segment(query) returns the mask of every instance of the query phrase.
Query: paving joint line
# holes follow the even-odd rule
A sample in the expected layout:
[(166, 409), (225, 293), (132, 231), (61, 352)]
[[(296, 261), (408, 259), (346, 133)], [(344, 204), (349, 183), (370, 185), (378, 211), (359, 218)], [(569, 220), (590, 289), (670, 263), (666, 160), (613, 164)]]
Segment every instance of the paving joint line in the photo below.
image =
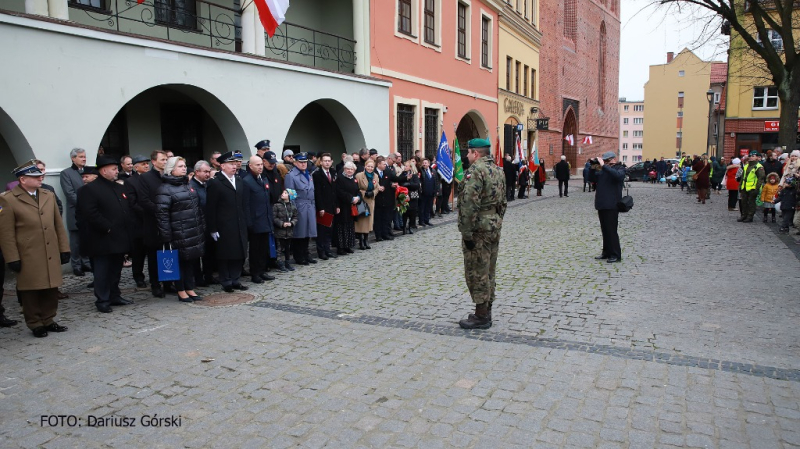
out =
[(429, 334), (465, 338), (488, 342), (519, 344), (528, 346), (603, 355), (633, 360), (640, 360), (676, 366), (684, 366), (794, 382), (800, 382), (800, 370), (721, 360), (710, 358), (626, 348), (608, 345), (579, 342), (552, 338), (543, 338), (527, 335), (504, 332), (473, 330), (464, 330), (452, 325), (419, 322), (405, 319), (386, 318), (378, 316), (349, 314), (341, 311), (314, 308), (266, 301), (262, 300), (248, 305), (255, 307), (271, 309), (296, 314), (382, 327), (400, 329)]

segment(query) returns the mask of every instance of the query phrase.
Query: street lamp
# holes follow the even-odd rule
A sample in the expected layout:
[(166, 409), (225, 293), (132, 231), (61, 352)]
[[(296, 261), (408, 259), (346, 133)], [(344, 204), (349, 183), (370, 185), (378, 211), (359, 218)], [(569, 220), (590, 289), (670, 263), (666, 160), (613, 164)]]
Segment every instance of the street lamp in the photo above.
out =
[(706, 94), (709, 105), (708, 123), (707, 136), (707, 152), (711, 151), (710, 150), (711, 126), (712, 112), (714, 96), (714, 92), (710, 87)]

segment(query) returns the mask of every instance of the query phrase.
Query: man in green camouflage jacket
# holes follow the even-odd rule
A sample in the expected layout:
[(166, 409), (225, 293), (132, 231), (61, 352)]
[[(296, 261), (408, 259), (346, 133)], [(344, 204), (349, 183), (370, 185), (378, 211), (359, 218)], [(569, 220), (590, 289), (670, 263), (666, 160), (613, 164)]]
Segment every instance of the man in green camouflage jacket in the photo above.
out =
[(495, 298), (495, 270), (502, 224), (507, 205), (505, 193), (505, 180), (502, 168), (496, 166), (490, 155), (491, 145), (487, 139), (471, 139), (468, 144), (468, 159), (471, 165), (466, 171), (464, 179), (460, 186), (458, 201), (459, 212), (458, 219), (458, 228), (462, 235), (462, 246), (466, 283), (476, 308), (475, 313), (460, 321), (459, 325), (465, 329), (488, 329), (492, 325), (491, 314), (492, 304)]

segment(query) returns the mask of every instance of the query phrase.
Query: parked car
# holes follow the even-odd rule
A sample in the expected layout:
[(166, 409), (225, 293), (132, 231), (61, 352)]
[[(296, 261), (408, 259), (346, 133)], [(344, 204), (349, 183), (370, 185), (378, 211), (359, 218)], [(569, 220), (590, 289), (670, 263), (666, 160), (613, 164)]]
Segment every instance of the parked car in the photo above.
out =
[(648, 175), (650, 163), (648, 161), (648, 169), (645, 169), (645, 162), (637, 162), (631, 166), (626, 168), (626, 172), (625, 181), (644, 181), (648, 179)]

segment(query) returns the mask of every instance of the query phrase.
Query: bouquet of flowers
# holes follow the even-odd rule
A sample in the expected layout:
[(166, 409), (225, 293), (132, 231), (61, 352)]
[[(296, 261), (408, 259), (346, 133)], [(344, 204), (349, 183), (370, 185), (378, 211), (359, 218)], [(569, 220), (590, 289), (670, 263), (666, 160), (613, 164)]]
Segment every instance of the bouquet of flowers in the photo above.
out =
[(396, 209), (400, 214), (404, 214), (408, 208), (409, 202), (409, 191), (407, 187), (398, 186), (395, 191), (396, 201)]

